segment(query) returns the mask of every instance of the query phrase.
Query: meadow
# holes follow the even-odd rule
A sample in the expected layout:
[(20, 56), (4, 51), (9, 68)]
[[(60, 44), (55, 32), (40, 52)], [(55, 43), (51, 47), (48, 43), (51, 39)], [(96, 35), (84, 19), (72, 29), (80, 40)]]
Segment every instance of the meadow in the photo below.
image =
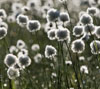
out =
[(100, 89), (100, 0), (0, 0), (0, 56), (0, 89)]

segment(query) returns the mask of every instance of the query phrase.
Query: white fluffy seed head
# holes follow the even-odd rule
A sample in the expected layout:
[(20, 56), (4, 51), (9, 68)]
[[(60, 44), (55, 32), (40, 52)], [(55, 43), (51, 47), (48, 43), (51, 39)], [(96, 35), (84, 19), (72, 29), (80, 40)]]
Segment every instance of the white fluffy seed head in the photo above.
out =
[(49, 39), (51, 40), (55, 40), (56, 39), (55, 34), (55, 33), (57, 29), (53, 29), (47, 32), (47, 34)]
[(5, 19), (7, 18), (7, 15), (4, 9), (0, 9), (0, 18)]
[(59, 15), (60, 15), (59, 11), (55, 10), (57, 9), (51, 8), (53, 9), (49, 9), (47, 13), (47, 21), (50, 22), (48, 21), (52, 22), (53, 20), (53, 22), (57, 20), (58, 20)]
[(12, 14), (13, 15), (9, 15), (7, 18), (7, 21), (10, 23), (14, 23), (16, 20), (15, 16)]
[(75, 53), (82, 53), (85, 49), (85, 43), (80, 39), (73, 41), (71, 45), (71, 50)]
[(98, 40), (93, 40), (90, 44), (90, 46), (92, 54), (100, 54), (100, 41)]
[(30, 32), (34, 32), (40, 30), (41, 26), (40, 22), (37, 20), (29, 20), (27, 23), (27, 30)]
[(89, 73), (88, 69), (86, 65), (82, 65), (80, 68), (80, 71), (86, 74), (88, 74)]
[(77, 37), (81, 37), (79, 36), (83, 35), (83, 26), (75, 26), (73, 29), (73, 35)]
[(93, 16), (94, 16), (98, 13), (98, 9), (95, 7), (90, 7), (87, 9), (87, 13)]
[(65, 22), (69, 22), (70, 21), (69, 14), (66, 12), (61, 12), (59, 17), (60, 19), (60, 21)]
[(28, 0), (27, 5), (31, 10), (39, 8), (41, 5), (41, 0)]
[(9, 52), (12, 53), (17, 53), (18, 51), (17, 47), (13, 45), (11, 47), (10, 45)]
[(65, 64), (68, 65), (72, 65), (72, 61), (65, 61)]
[(18, 3), (16, 2), (12, 4), (11, 8), (14, 13), (20, 13), (21, 11), (21, 7), (22, 9), (23, 5), (22, 3)]
[(92, 24), (93, 22), (93, 21), (92, 17), (88, 14), (83, 14), (80, 18), (80, 22), (84, 25), (88, 24)]
[(4, 27), (4, 28), (8, 29), (8, 24), (4, 22), (0, 22), (0, 27)]
[(95, 34), (97, 38), (100, 38), (100, 26), (96, 27), (96, 29)]
[(41, 61), (43, 57), (40, 53), (37, 53), (34, 57), (34, 62), (37, 63), (41, 62)]
[(26, 25), (28, 20), (28, 16), (21, 14), (17, 16), (17, 22), (21, 27), (22, 25), (22, 27)]
[(31, 61), (30, 57), (25, 55), (21, 55), (18, 59), (18, 65), (22, 68), (23, 68), (27, 67), (31, 65)]
[(20, 74), (19, 70), (12, 67), (9, 67), (8, 71), (7, 69), (7, 74), (9, 78), (10, 79), (14, 79), (20, 76)]
[(57, 55), (57, 51), (53, 46), (49, 45), (47, 45), (45, 49), (45, 57), (48, 58), (52, 58), (56, 56)]
[(14, 65), (18, 62), (18, 59), (15, 55), (11, 54), (7, 54), (5, 57), (4, 62), (7, 67), (10, 67)]
[(31, 51), (36, 51), (40, 50), (40, 48), (39, 44), (33, 44), (31, 48), (33, 50)]
[(19, 53), (16, 55), (19, 57), (23, 55), (28, 56), (28, 50), (24, 48), (22, 49), (21, 49)]
[(16, 45), (18, 49), (22, 49), (26, 47), (26, 45), (24, 41), (22, 40), (18, 40), (17, 43), (17, 45)]
[(56, 32), (56, 37), (58, 41), (67, 41), (67, 43), (70, 43), (70, 31), (66, 28), (60, 27)]
[(80, 61), (84, 61), (85, 59), (85, 57), (84, 56), (80, 56), (79, 59)]
[(7, 34), (7, 29), (4, 27), (0, 27), (0, 39), (3, 39)]

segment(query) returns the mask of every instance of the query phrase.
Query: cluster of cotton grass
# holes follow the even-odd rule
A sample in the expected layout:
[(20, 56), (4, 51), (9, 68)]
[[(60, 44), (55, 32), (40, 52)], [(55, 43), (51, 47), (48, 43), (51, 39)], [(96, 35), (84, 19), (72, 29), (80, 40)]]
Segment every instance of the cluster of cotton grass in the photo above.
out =
[(16, 0), (12, 1), (5, 1), (1, 3), (0, 4), (0, 48), (1, 52), (0, 59), (0, 89), (99, 89), (100, 87), (99, 81), (100, 81), (99, 75), (100, 73), (100, 55), (99, 57), (100, 51), (100, 15), (100, 0), (25, 0), (27, 1), (21, 0)]

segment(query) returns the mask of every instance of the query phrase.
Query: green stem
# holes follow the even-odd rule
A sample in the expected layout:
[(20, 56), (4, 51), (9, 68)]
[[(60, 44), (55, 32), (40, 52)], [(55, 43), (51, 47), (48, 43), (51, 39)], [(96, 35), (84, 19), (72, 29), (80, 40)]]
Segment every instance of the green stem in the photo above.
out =
[(15, 80), (11, 80), (12, 88), (12, 89), (16, 89), (16, 87)]

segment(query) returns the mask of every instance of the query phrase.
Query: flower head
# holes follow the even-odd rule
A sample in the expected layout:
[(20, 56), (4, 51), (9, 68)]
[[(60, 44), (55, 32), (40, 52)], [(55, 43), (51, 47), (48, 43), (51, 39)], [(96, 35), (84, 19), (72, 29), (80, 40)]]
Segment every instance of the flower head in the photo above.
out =
[(7, 29), (3, 27), (0, 27), (0, 39), (3, 39), (7, 34)]
[(21, 49), (26, 47), (26, 45), (24, 41), (22, 40), (18, 40), (17, 43), (17, 45), (16, 45), (18, 49)]
[(14, 65), (18, 62), (18, 59), (15, 55), (11, 54), (7, 54), (4, 60), (4, 64), (5, 63), (7, 67), (10, 67)]
[(0, 18), (1, 18), (5, 19), (7, 16), (7, 15), (4, 9), (0, 9)]
[(60, 14), (59, 11), (58, 11), (55, 9), (50, 9), (49, 11), (48, 9), (47, 16), (47, 20), (50, 21), (56, 21), (58, 18)]
[(47, 45), (45, 49), (45, 56), (46, 58), (50, 58), (54, 57), (57, 53), (57, 51), (53, 46), (49, 45)]
[(85, 43), (80, 39), (73, 41), (71, 46), (71, 50), (75, 53), (82, 53), (85, 49)]
[(42, 55), (39, 53), (37, 53), (34, 57), (34, 59), (35, 63), (39, 63), (42, 59)]
[(95, 40), (91, 42), (90, 45), (91, 50), (92, 54), (100, 54), (100, 41), (96, 40)]
[(29, 20), (27, 23), (27, 28), (29, 32), (34, 32), (38, 30), (40, 30), (40, 28), (41, 26), (39, 21), (37, 20)]
[(53, 29), (47, 32), (49, 40), (50, 39), (51, 40), (55, 40), (56, 39), (55, 35), (56, 29)]
[(39, 44), (33, 44), (31, 48), (32, 50), (33, 51), (38, 51), (40, 48)]
[(69, 16), (67, 12), (63, 12), (59, 14), (61, 15), (59, 17), (62, 22), (69, 22), (70, 20)]
[(97, 38), (100, 38), (100, 26), (96, 27), (96, 29), (95, 34)]
[(88, 24), (94, 23), (93, 22), (93, 21), (92, 17), (88, 14), (83, 14), (80, 18), (80, 22), (85, 25)]
[(17, 16), (17, 23), (21, 26), (25, 26), (28, 20), (28, 16), (21, 14)]
[(7, 70), (7, 74), (9, 78), (10, 79), (14, 79), (20, 76), (20, 74), (19, 70), (12, 67), (11, 67)]
[(81, 36), (83, 33), (83, 26), (75, 26), (73, 29), (73, 35), (77, 37)]
[(86, 74), (90, 73), (89, 72), (87, 66), (83, 65), (80, 67), (80, 71)]
[(67, 41), (69, 44), (70, 40), (70, 31), (66, 28), (59, 28), (56, 32), (56, 37), (58, 41)]
[(96, 7), (91, 7), (87, 9), (87, 13), (93, 16), (97, 14), (98, 10)]
[(18, 61), (18, 65), (22, 68), (28, 67), (31, 63), (31, 59), (27, 56), (25, 55), (21, 55), (20, 57), (19, 55)]

